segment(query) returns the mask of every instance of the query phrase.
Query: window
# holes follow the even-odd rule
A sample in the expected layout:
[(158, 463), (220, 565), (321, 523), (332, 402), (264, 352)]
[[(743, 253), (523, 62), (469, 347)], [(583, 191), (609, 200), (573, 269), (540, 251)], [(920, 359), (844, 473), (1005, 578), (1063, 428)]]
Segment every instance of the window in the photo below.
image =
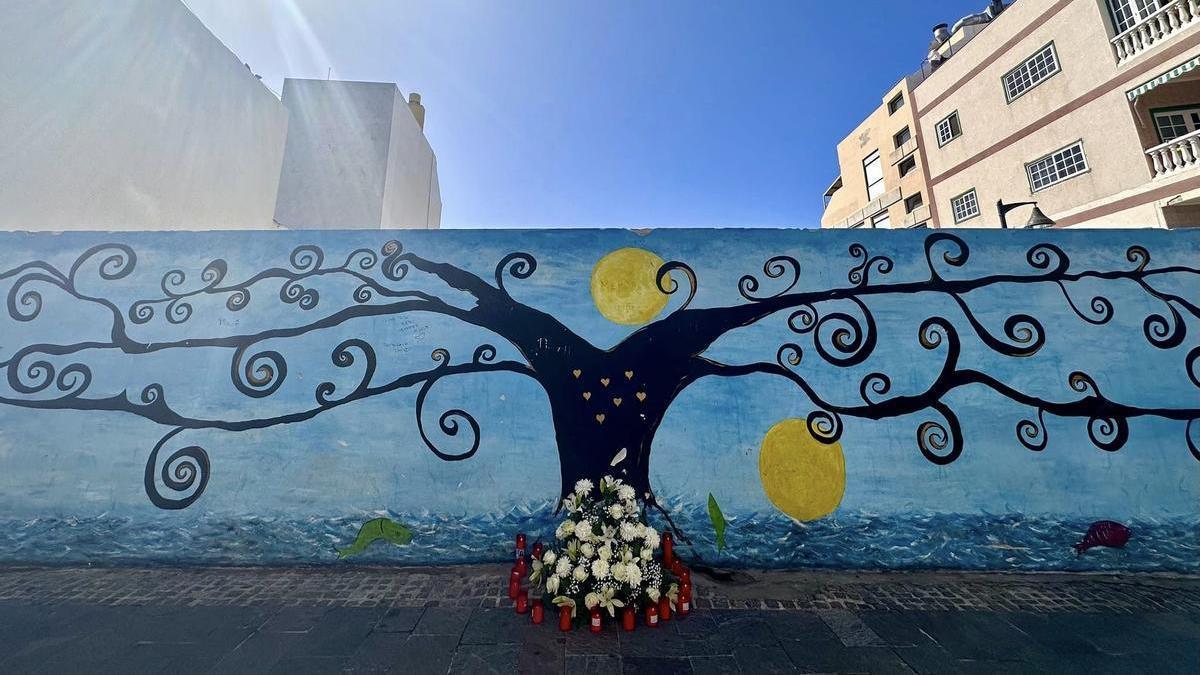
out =
[(1114, 25), (1118, 34), (1125, 32), (1136, 25), (1167, 4), (1169, 0), (1108, 0), (1110, 10), (1114, 21)]
[(868, 195), (868, 200), (874, 200), (883, 194), (885, 190), (883, 175), (883, 167), (879, 151), (875, 151), (863, 161), (864, 171)]
[(910, 128), (906, 126), (901, 131), (894, 135), (894, 145), (896, 149), (900, 148), (912, 138)]
[(980, 215), (978, 199), (975, 189), (973, 187), (971, 190), (951, 200), (951, 206), (955, 223), (960, 223)]
[(905, 104), (903, 93), (899, 93), (887, 103), (888, 107), (889, 115), (894, 114), (899, 110), (903, 108)]
[(1037, 192), (1075, 176), (1084, 173), (1089, 170), (1084, 154), (1082, 141), (1074, 144), (1035, 161), (1026, 166), (1032, 192)]
[(1060, 67), (1054, 45), (1050, 43), (1002, 77), (1007, 99), (1010, 103), (1058, 72)]
[(1155, 110), (1151, 111), (1159, 137), (1161, 143), (1166, 143), (1180, 137), (1200, 130), (1200, 106), (1192, 106), (1183, 108), (1174, 108)]
[(910, 156), (899, 163), (898, 168), (901, 177), (904, 177), (916, 169), (916, 161), (915, 157)]
[(923, 205), (923, 198), (921, 193), (917, 193), (905, 199), (904, 203), (906, 214), (910, 214)]
[(886, 210), (871, 219), (871, 226), (874, 228), (890, 228), (890, 219), (889, 212)]
[(962, 135), (962, 131), (958, 113), (959, 112), (955, 111), (945, 118), (936, 124), (935, 130), (938, 141), (939, 147), (943, 146)]

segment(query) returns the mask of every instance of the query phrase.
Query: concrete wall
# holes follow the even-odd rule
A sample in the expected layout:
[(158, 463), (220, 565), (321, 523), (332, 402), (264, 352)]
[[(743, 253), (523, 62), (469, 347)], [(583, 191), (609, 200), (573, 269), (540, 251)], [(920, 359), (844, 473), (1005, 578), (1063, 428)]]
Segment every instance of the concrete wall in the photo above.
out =
[(290, 229), (339, 228), (437, 228), (440, 224), (440, 202), (434, 153), (395, 84), (288, 79), (284, 83), (282, 100), (289, 113), (290, 125), (275, 216), (276, 221)]
[[(332, 563), (364, 521), (383, 514), (414, 528), (411, 545), (375, 545), (362, 561), (427, 563), (507, 559), (516, 530), (548, 537), (562, 483), (615, 471), (658, 497), (707, 560), (736, 566), (1200, 571), (1196, 550), (1200, 456), (1200, 316), (1177, 298), (1200, 298), (1199, 231), (961, 231), (961, 242), (945, 232), (742, 230), (410, 232), (399, 246), (378, 232), (0, 234), (0, 433), (0, 562)], [(1135, 533), (1125, 550), (1071, 551), (1091, 523), (1103, 518), (1122, 521)], [(695, 274), (695, 296), (684, 310), (689, 275), (673, 272), (681, 291), (667, 298), (654, 285), (664, 260), (680, 261)], [(706, 510), (710, 493), (729, 519), (728, 547), (718, 553)]]
[(178, 0), (126, 0), (104, 4), (103, 11), (92, 0), (0, 1), (0, 138), (0, 229), (270, 228), (288, 119), (280, 102)]
[[(1018, 1), (915, 90), (923, 138), (933, 138), (936, 122), (958, 110), (964, 136), (939, 149), (935, 143), (926, 146), (931, 186), (943, 226), (951, 226), (950, 199), (975, 187), (984, 214), (970, 222), (971, 227), (996, 227), (999, 223), (993, 204), (1000, 199), (1010, 202), (1036, 199), (1043, 210), (1053, 218), (1080, 211), (1083, 207), (1132, 190), (1151, 191), (1154, 187), (1137, 116), (1124, 96), (1126, 91), (1200, 52), (1200, 22), (1162, 42), (1137, 58), (1119, 65), (1111, 43), (1111, 25), (1103, 0), (1076, 0), (1065, 3)], [(1024, 168), (1027, 164), (1082, 139), (1090, 172), (1033, 194)], [(1001, 77), (1050, 42), (1054, 43), (1062, 71), (1010, 103), (1006, 98)], [(1114, 212), (1086, 219), (1086, 226), (1127, 226), (1129, 220)], [(1162, 219), (1154, 217), (1141, 224), (1154, 226)]]

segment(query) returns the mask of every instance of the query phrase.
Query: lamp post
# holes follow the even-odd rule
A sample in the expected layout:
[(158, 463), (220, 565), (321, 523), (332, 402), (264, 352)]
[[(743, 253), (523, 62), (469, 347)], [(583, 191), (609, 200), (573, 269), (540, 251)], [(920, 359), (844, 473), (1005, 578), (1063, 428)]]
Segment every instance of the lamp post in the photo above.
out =
[(1008, 229), (1007, 218), (1007, 213), (1017, 208), (1024, 206), (1033, 206), (1030, 218), (1025, 227), (1028, 228), (1045, 228), (1055, 226), (1055, 221), (1046, 216), (1037, 206), (1037, 202), (1033, 201), (1005, 204), (1002, 200), (998, 200), (997, 205), (1001, 228)]

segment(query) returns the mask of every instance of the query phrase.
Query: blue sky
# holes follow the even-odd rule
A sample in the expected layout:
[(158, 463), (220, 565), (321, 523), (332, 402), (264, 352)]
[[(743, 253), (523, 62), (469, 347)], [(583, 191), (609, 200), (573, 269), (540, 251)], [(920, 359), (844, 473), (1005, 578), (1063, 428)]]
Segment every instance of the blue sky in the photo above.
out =
[(443, 227), (818, 226), (823, 191), (837, 174), (834, 146), (879, 102), (884, 90), (920, 64), (934, 24), (954, 20), (987, 4), (982, 0), (827, 2), (796, 0), (741, 2), (616, 1), (462, 2), (456, 1), (186, 0), (193, 12), (277, 92), (285, 76), (340, 79), (396, 82), (403, 92), (421, 91), (428, 110), (427, 134), (438, 156), (443, 202)]

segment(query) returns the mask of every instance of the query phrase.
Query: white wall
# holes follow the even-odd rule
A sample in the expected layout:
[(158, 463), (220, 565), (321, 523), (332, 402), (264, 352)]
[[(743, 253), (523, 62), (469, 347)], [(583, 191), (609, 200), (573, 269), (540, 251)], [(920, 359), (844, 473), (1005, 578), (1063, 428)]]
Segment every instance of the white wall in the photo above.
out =
[(271, 227), (288, 118), (279, 100), (177, 0), (0, 0), (0, 181), (0, 229), (186, 229)]
[(437, 228), (440, 223), (440, 202), (434, 153), (414, 119), (401, 92), (391, 83), (381, 83), (286, 79), (282, 99), (290, 120), (275, 218), (283, 226), (293, 229), (336, 228)]

